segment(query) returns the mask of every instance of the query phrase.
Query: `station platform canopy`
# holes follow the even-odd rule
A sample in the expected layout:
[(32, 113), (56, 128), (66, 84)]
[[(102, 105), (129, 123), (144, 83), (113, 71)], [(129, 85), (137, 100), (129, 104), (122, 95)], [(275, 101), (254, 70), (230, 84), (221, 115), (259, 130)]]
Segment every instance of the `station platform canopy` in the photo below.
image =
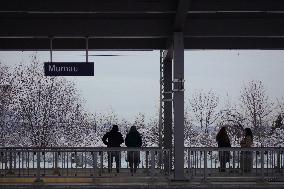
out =
[(135, 50), (167, 49), (174, 32), (184, 32), (184, 49), (284, 49), (284, 0), (174, 0), (0, 0), (0, 50), (50, 50), (50, 39), (53, 38), (53, 50), (82, 50), (86, 48), (86, 37), (88, 37), (89, 50), (99, 50), (122, 49)]

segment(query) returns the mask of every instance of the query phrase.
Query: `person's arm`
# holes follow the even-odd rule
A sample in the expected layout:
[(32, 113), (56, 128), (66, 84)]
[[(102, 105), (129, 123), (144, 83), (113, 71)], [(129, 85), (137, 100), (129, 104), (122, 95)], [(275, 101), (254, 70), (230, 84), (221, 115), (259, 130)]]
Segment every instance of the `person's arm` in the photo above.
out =
[(128, 148), (129, 143), (128, 145), (129, 142), (128, 139), (129, 141), (128, 136), (128, 135), (127, 133), (125, 140), (125, 144)]
[(124, 141), (122, 134), (120, 132), (120, 143), (121, 145)]
[(142, 138), (141, 134), (139, 134), (138, 141), (138, 146), (141, 147), (142, 145)]
[(102, 140), (105, 145), (108, 145), (108, 140), (107, 142), (108, 137), (108, 133), (107, 133), (103, 136)]
[(241, 144), (241, 147), (250, 147), (251, 146), (251, 142), (250, 137), (246, 137), (244, 138), (243, 138), (240, 144)]

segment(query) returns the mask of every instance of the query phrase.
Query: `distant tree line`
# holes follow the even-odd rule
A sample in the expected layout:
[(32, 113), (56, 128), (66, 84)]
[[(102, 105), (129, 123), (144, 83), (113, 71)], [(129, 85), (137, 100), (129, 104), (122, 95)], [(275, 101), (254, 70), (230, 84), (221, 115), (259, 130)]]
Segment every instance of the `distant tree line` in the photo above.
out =
[[(85, 102), (76, 88), (75, 84), (62, 77), (47, 77), (43, 75), (43, 65), (38, 60), (36, 55), (32, 55), (30, 63), (21, 64), (12, 70), (8, 67), (0, 63), (0, 146), (39, 146), (43, 147), (60, 146), (104, 146), (101, 140), (102, 136), (110, 129), (112, 124), (118, 124), (121, 132), (125, 137), (131, 125), (135, 125), (143, 137), (143, 146), (158, 146), (158, 137), (159, 118), (157, 113), (146, 119), (145, 114), (139, 113), (132, 122), (125, 119), (120, 119), (116, 113), (112, 110), (105, 112), (90, 113), (84, 107)], [(244, 84), (240, 91), (240, 96), (237, 103), (233, 102), (228, 98), (225, 103), (220, 102), (220, 96), (212, 90), (208, 91), (199, 91), (190, 96), (185, 108), (185, 146), (214, 146), (216, 134), (221, 126), (226, 126), (233, 146), (239, 146), (240, 141), (245, 127), (249, 127), (253, 130), (254, 136), (255, 146), (284, 146), (284, 129), (283, 125), (284, 107), (284, 99), (277, 99), (273, 101), (268, 95), (262, 81), (251, 81)]]
[(262, 81), (250, 81), (244, 84), (240, 91), (240, 97), (235, 105), (229, 98), (226, 103), (220, 103), (220, 97), (213, 91), (204, 92), (204, 91), (197, 92), (191, 97), (187, 106), (185, 121), (186, 134), (185, 139), (186, 145), (193, 146), (212, 146), (212, 144), (216, 144), (215, 140), (216, 134), (220, 127), (224, 126), (227, 127), (233, 146), (239, 146), (241, 138), (243, 135), (244, 128), (248, 127), (252, 129), (254, 136), (254, 146), (280, 146), (284, 145), (284, 141), (283, 130), (284, 132), (283, 122), (284, 108), (283, 110), (284, 99), (276, 99), (274, 102), (269, 96), (264, 86)]

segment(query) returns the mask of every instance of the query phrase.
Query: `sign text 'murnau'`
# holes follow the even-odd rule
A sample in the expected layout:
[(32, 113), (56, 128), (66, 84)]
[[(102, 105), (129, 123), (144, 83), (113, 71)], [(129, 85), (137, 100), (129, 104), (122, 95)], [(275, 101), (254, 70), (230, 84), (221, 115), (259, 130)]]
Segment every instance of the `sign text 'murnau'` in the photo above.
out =
[(45, 62), (44, 64), (44, 68), (45, 76), (94, 76), (94, 62), (51, 62)]

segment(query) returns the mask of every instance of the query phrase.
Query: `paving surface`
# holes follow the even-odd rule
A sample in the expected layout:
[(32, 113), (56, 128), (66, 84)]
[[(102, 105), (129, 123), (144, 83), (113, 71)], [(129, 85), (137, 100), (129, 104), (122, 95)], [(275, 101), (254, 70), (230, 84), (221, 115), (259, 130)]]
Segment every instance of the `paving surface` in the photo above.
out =
[(163, 188), (174, 189), (181, 188), (188, 189), (227, 188), (245, 188), (249, 189), (258, 188), (284, 188), (284, 182), (274, 182), (255, 180), (248, 181), (244, 181), (233, 179), (227, 178), (220, 181), (213, 179), (204, 181), (200, 180), (182, 181), (175, 182), (168, 179), (150, 177), (138, 178), (131, 177), (129, 178), (116, 177), (116, 178), (107, 177), (105, 178), (100, 178), (96, 179), (88, 178), (45, 178), (40, 182), (35, 182), (35, 178), (18, 178), (0, 179), (0, 189), (113, 189), (121, 189), (125, 188), (134, 189), (158, 189)]

